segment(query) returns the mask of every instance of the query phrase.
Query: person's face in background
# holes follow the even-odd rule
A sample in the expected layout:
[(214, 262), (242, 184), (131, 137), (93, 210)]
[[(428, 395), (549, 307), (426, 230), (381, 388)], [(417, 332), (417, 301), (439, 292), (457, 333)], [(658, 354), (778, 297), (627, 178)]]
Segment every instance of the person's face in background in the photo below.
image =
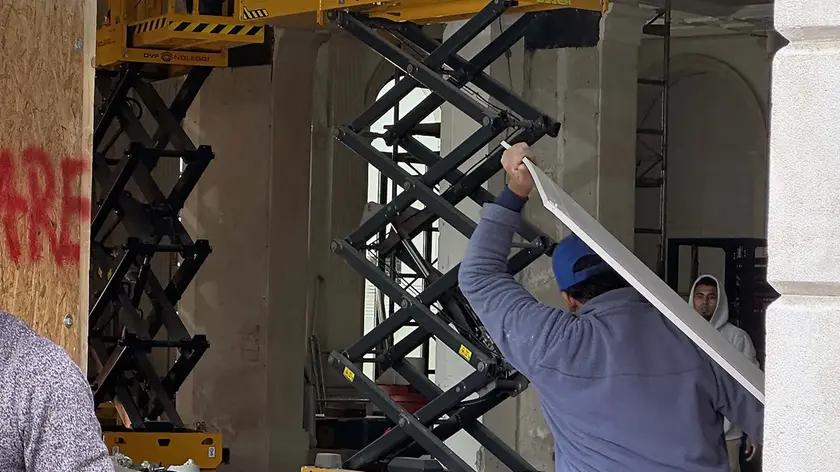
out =
[(714, 313), (717, 306), (718, 299), (717, 292), (717, 288), (713, 286), (699, 284), (695, 289), (693, 299), (694, 309), (706, 319), (710, 319)]

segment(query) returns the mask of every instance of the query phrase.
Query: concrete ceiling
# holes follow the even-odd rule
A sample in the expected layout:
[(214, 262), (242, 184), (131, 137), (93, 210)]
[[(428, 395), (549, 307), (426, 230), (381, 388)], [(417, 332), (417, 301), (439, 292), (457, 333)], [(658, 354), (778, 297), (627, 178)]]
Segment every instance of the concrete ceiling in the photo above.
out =
[[(761, 5), (768, 5), (772, 6), (772, 1), (764, 0), (672, 0), (672, 9), (675, 10), (711, 16), (729, 16), (746, 7)], [(642, 4), (660, 7), (664, 6), (664, 0), (641, 0)]]
[[(772, 31), (773, 4), (764, 0), (672, 0), (672, 31), (675, 36), (718, 35), (723, 34), (758, 34), (763, 35)], [(642, 5), (653, 10), (663, 7), (664, 0), (642, 0)]]

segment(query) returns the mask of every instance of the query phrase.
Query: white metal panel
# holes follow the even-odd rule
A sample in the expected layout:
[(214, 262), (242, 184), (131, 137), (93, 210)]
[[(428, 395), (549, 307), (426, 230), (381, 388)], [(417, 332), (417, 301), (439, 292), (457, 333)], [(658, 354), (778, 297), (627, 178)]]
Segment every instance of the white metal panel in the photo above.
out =
[(764, 404), (764, 374), (730, 343), (663, 281), (542, 171), (526, 158), (525, 162), (533, 177), (544, 207), (548, 210), (587, 244), (651, 303), (716, 362), (760, 401)]

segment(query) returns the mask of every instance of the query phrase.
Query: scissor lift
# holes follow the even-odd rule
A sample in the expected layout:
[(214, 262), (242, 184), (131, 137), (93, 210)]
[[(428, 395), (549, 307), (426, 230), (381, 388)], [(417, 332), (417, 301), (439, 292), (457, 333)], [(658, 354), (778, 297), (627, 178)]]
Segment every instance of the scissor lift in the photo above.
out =
[[(202, 470), (214, 470), (227, 459), (221, 435), (184, 423), (175, 405), (175, 395), (210, 345), (205, 337), (190, 333), (176, 311), (178, 302), (212, 250), (207, 240), (193, 240), (179, 220), (180, 211), (214, 156), (209, 146), (195, 146), (180, 124), (213, 68), (227, 66), (231, 48), (265, 43), (265, 25), (239, 21), (240, 0), (109, 0), (97, 30), (96, 91), (100, 100), (93, 138), (94, 207), (91, 228), (91, 295), (89, 319), (89, 370), (95, 402), (101, 410), (113, 407), (118, 425), (104, 417), (105, 441), (112, 452), (120, 452), (137, 460), (179, 465), (192, 458)], [(181, 88), (169, 104), (155, 90), (154, 80), (184, 75)], [(173, 187), (161, 189), (152, 172), (165, 160), (169, 169), (182, 169)], [(145, 130), (140, 118), (145, 111), (157, 125), (156, 129)], [(131, 143), (125, 151), (110, 152), (116, 143), (125, 137)], [(162, 350), (175, 354), (163, 370), (162, 357), (153, 354)], [(166, 261), (165, 276), (159, 261)]]
[[(228, 48), (254, 42), (265, 33), (239, 34), (263, 23), (312, 27), (339, 26), (401, 70), (404, 77), (349, 125), (336, 127), (335, 137), (399, 185), (403, 191), (362, 223), (353, 233), (330, 247), (401, 308), (347, 350), (330, 354), (329, 362), (392, 421), (395, 427), (345, 462), (344, 468), (369, 470), (382, 467), (396, 457), (431, 455), (452, 472), (472, 471), (443, 441), (463, 429), (513, 471), (536, 470), (476, 419), (528, 387), (527, 380), (506, 362), (457, 287), (457, 267), (443, 274), (419, 254), (411, 240), (441, 218), (468, 238), (476, 224), (454, 206), (468, 198), (482, 205), (495, 197), (481, 186), (501, 169), (501, 141), (534, 143), (546, 135), (557, 137), (560, 124), (532, 107), (483, 71), (515, 45), (537, 20), (533, 12), (563, 8), (605, 11), (606, 0), (224, 0), (194, 0), (185, 13), (159, 0), (148, 0), (129, 5), (123, 0), (115, 0), (123, 11), (121, 31), (111, 14), (99, 32), (97, 89), (104, 99), (94, 136), (95, 179), (103, 192), (94, 208), (91, 338), (97, 400), (115, 399), (133, 427), (150, 430), (158, 417), (176, 429), (184, 427), (171, 399), (208, 344), (201, 336), (191, 336), (176, 317), (175, 304), (209, 252), (208, 242), (191, 240), (176, 216), (213, 154), (209, 148), (194, 146), (178, 124), (213, 66), (223, 66)], [(447, 102), (480, 124), (478, 130), (442, 158), (414, 137), (417, 124)], [(445, 392), (406, 360), (407, 355), (432, 337), (455, 352), (474, 368), (474, 372)], [(393, 368), (430, 402), (411, 415), (363, 373), (361, 365), (373, 356), (380, 372)], [(518, 232), (524, 241), (509, 262), (508, 270), (514, 274), (554, 248), (550, 239), (526, 224)], [(177, 98), (167, 107), (145, 79), (153, 66), (189, 73)], [(433, 93), (380, 136), (373, 136), (369, 127), (418, 86)], [(412, 293), (368, 256), (395, 257), (426, 280), (422, 293)], [(505, 13), (525, 13), (468, 61), (457, 53)], [(155, 185), (150, 173), (160, 159), (183, 158), (188, 167), (168, 196)], [(183, 262), (166, 288), (150, 269), (149, 258), (160, 252), (178, 252)], [(376, 137), (407, 151), (412, 161), (426, 165), (426, 173), (410, 174), (395, 160), (371, 146)], [(106, 159), (108, 129), (114, 119), (134, 143), (121, 160)], [(180, 356), (170, 371), (161, 376), (151, 370), (148, 351), (156, 347), (177, 348)], [(128, 91), (133, 90), (155, 117), (160, 127), (152, 136), (139, 125)], [(462, 27), (443, 43), (425, 34), (422, 24), (467, 19)], [(130, 238), (115, 245), (105, 229), (116, 220), (123, 224)], [(102, 328), (118, 313), (125, 329), (117, 336), (106, 336)], [(463, 163), (489, 147), (491, 152), (469, 171), (459, 170)], [(412, 333), (394, 345), (385, 342), (404, 326), (416, 326)], [(465, 88), (480, 88), (496, 105), (473, 99)], [(125, 192), (127, 182), (133, 181), (143, 194), (140, 199)], [(222, 18), (183, 18), (179, 15), (218, 15), (215, 4), (222, 4)], [(168, 340), (154, 337), (163, 324)], [(141, 317), (143, 302), (152, 309)], [(209, 30), (216, 37), (200, 39)]]
[[(89, 342), (91, 383), (96, 404), (112, 403), (117, 409), (121, 427), (106, 429), (105, 440), (112, 452), (121, 452), (139, 460), (159, 461), (174, 460), (176, 465), (192, 458), (204, 469), (214, 470), (224, 459), (221, 434), (194, 430), (182, 420), (175, 406), (175, 394), (210, 345), (204, 335), (191, 335), (176, 311), (177, 303), (211, 251), (209, 241), (192, 239), (180, 222), (179, 213), (203, 173), (213, 159), (212, 150), (206, 146), (195, 147), (179, 124), (211, 69), (193, 68), (171, 105), (166, 104), (148, 81), (141, 77), (142, 63), (124, 64), (118, 72), (97, 71), (96, 88), (102, 100), (94, 131), (94, 186), (95, 198), (91, 228), (91, 300), (89, 318)], [(161, 189), (151, 174), (161, 160), (182, 159), (183, 169), (172, 189)], [(180, 262), (173, 275), (162, 280), (153, 268), (156, 256), (176, 254)], [(157, 118), (158, 128), (152, 135), (142, 125), (136, 114), (140, 102)], [(164, 372), (153, 362), (152, 351), (166, 349), (176, 353), (174, 361)], [(132, 142), (122, 157), (117, 159), (106, 157), (116, 138), (124, 134)], [(132, 195), (130, 185), (140, 191)], [(139, 100), (129, 97), (131, 91)]]
[[(347, 460), (343, 468), (357, 470), (380, 470), (396, 457), (417, 457), (428, 453), (452, 472), (464, 472), (474, 470), (443, 442), (463, 429), (513, 471), (536, 470), (476, 419), (526, 388), (529, 382), (506, 362), (457, 287), (457, 267), (443, 274), (420, 255), (412, 240), (440, 218), (468, 238), (476, 224), (454, 206), (468, 198), (482, 205), (495, 197), (481, 186), (501, 169), (501, 141), (534, 143), (546, 135), (556, 137), (561, 124), (532, 107), (483, 71), (514, 46), (536, 21), (535, 15), (523, 15), (468, 61), (457, 53), (505, 13), (539, 11), (569, 6), (602, 11), (606, 4), (585, 0), (580, 2), (483, 0), (479, 1), (408, 0), (400, 2), (376, 2), (365, 0), (325, 0), (317, 2), (294, 0), (242, 0), (246, 12), (268, 22), (285, 15), (310, 15), (314, 23), (327, 21), (353, 35), (399, 69), (405, 76), (350, 124), (335, 128), (335, 137), (401, 187), (401, 193), (368, 218), (350, 236), (332, 242), (331, 248), (401, 308), (343, 352), (332, 352), (328, 361), (396, 426)], [(422, 120), (447, 102), (480, 124), (478, 130), (442, 158), (415, 138), (413, 131)], [(474, 372), (445, 392), (405, 358), (431, 337), (450, 348), (474, 368)], [(430, 401), (414, 414), (409, 413), (363, 372), (362, 365), (373, 357), (381, 373), (391, 367)], [(551, 239), (525, 224), (518, 233), (526, 241), (509, 261), (508, 270), (514, 274), (554, 248)], [(380, 135), (370, 132), (371, 125), (390, 111), (416, 87), (425, 87), (433, 93)], [(416, 294), (398, 282), (399, 277), (377, 262), (394, 256), (425, 280), (425, 289)], [(382, 137), (388, 146), (399, 146), (409, 154), (408, 160), (426, 165), (426, 173), (412, 175), (391, 156), (375, 149), (371, 140)], [(466, 18), (470, 19), (444, 43), (426, 35), (420, 24)], [(478, 164), (465, 173), (458, 168), (488, 147), (493, 150)], [(469, 86), (478, 88), (499, 106), (474, 100), (464, 89)], [(407, 337), (392, 345), (387, 341), (405, 326), (417, 326)], [(445, 191), (437, 190), (444, 181), (449, 184)]]

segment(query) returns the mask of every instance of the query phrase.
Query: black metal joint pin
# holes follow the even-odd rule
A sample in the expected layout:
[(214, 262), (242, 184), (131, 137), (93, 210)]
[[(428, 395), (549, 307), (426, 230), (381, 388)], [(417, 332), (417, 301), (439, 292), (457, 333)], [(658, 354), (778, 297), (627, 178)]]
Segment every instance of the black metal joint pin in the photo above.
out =
[(400, 416), (399, 420), (398, 421), (398, 426), (401, 428), (407, 428), (410, 426), (410, 422), (408, 418), (404, 416)]

